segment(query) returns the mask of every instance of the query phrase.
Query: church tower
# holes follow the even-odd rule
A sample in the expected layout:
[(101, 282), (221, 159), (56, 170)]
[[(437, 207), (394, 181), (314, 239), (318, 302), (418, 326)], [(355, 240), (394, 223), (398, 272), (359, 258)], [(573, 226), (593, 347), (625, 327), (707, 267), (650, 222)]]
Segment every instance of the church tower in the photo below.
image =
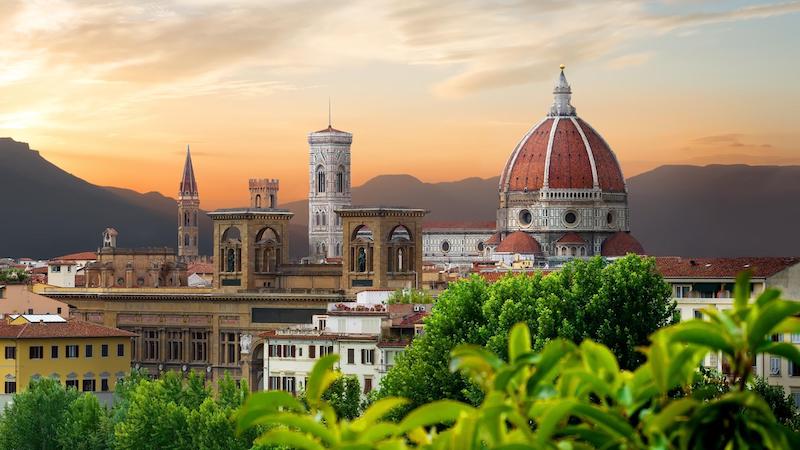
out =
[(178, 202), (178, 257), (184, 261), (191, 261), (197, 259), (199, 254), (198, 249), (198, 224), (199, 196), (193, 168), (189, 146), (187, 144), (187, 150), (185, 163), (181, 182), (179, 187)]
[(308, 228), (309, 244), (309, 255), (312, 261), (320, 262), (326, 258), (337, 258), (342, 256), (342, 220), (334, 211), (351, 204), (351, 178), (350, 149), (353, 134), (335, 129), (331, 126), (329, 118), (328, 128), (310, 133), (308, 137), (309, 148), (309, 224)]

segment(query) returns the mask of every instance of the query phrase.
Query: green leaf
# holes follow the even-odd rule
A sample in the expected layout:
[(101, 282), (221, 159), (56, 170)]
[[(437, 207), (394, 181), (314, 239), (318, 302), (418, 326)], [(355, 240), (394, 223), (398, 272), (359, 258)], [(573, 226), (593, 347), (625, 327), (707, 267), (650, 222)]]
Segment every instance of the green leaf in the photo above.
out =
[(794, 302), (779, 300), (775, 300), (762, 307), (757, 314), (750, 318), (750, 323), (749, 332), (747, 339), (750, 348), (756, 348), (760, 342), (764, 340), (767, 335), (772, 334), (773, 329), (775, 328), (785, 320), (800, 313), (800, 302)]
[(306, 398), (310, 405), (317, 405), (320, 401), (322, 395), (332, 382), (336, 380), (340, 374), (333, 371), (333, 367), (339, 359), (339, 355), (335, 354), (329, 354), (319, 359), (314, 365), (309, 375), (306, 387)]
[(705, 347), (714, 350), (718, 350), (728, 355), (734, 356), (735, 349), (724, 329), (718, 324), (710, 322), (693, 320), (681, 323), (663, 330), (668, 334), (671, 342), (693, 344)]
[(339, 441), (337, 437), (327, 428), (321, 423), (306, 415), (287, 413), (278, 413), (264, 416), (255, 422), (257, 424), (269, 425), (267, 424), (281, 425), (298, 430), (308, 435), (311, 435), (324, 442), (331, 445)]
[(395, 397), (388, 397), (377, 401), (370, 406), (360, 417), (353, 422), (353, 427), (360, 427), (360, 429), (366, 429), (372, 426), (394, 409), (400, 406), (407, 404), (409, 400)]
[(404, 433), (419, 427), (427, 427), (435, 424), (455, 422), (461, 414), (469, 414), (475, 412), (475, 408), (463, 403), (451, 400), (441, 400), (426, 404), (410, 412), (400, 423), (400, 430)]
[(756, 300), (756, 304), (761, 308), (768, 304), (774, 300), (780, 298), (780, 291), (771, 287), (770, 289), (767, 289), (760, 294)]
[(742, 310), (746, 308), (750, 295), (750, 282), (751, 272), (747, 270), (739, 273), (737, 277), (734, 289), (734, 310)]
[(544, 347), (541, 353), (541, 359), (534, 373), (529, 379), (527, 383), (527, 390), (530, 394), (535, 392), (540, 382), (544, 380), (558, 365), (561, 360), (575, 350), (576, 346), (572, 343), (563, 339), (556, 339), (547, 343)]
[(510, 362), (514, 363), (520, 355), (527, 353), (531, 350), (531, 337), (530, 332), (526, 323), (521, 322), (514, 325), (510, 333), (508, 346)]
[(325, 448), (318, 442), (312, 439), (303, 433), (286, 429), (272, 429), (257, 439), (255, 443), (262, 445), (271, 445), (286, 446), (293, 449), (312, 450), (321, 450)]
[(537, 422), (536, 438), (539, 445), (544, 445), (549, 442), (557, 427), (565, 418), (569, 416), (577, 402), (573, 400), (560, 400), (552, 402), (544, 402), (539, 405), (535, 405), (535, 408), (529, 413), (529, 417), (533, 418), (530, 413), (538, 414), (538, 411), (545, 411), (542, 415), (538, 417)]
[(633, 441), (636, 439), (636, 430), (625, 421), (610, 411), (605, 411), (591, 405), (578, 403), (573, 408), (574, 415), (581, 417), (595, 424), (613, 435), (626, 440)]
[(692, 410), (698, 406), (699, 402), (691, 398), (682, 398), (684, 399), (675, 400), (668, 404), (663, 410), (656, 414), (648, 416), (645, 422), (645, 432), (650, 435), (658, 433), (663, 434), (667, 434), (669, 428), (681, 422), (680, 418), (685, 417), (683, 421), (687, 420)]
[(768, 342), (767, 344), (759, 347), (758, 349), (758, 353), (767, 353), (772, 355), (781, 356), (797, 364), (800, 364), (800, 351), (796, 345), (788, 342)]
[(267, 391), (265, 392), (260, 392), (250, 395), (245, 403), (241, 408), (237, 415), (238, 429), (240, 432), (251, 427), (263, 416), (284, 410), (289, 411), (304, 412), (306, 407), (296, 398), (287, 392), (283, 391)]

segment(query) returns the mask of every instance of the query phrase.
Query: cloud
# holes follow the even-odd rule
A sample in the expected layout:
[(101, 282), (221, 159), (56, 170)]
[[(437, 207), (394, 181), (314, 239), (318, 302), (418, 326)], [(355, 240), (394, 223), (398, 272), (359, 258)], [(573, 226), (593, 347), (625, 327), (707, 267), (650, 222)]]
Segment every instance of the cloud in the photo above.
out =
[(738, 133), (731, 133), (727, 134), (713, 135), (696, 138), (691, 141), (690, 146), (686, 149), (691, 150), (694, 146), (711, 147), (717, 148), (724, 147), (737, 147), (760, 148), (773, 148), (772, 144), (767, 143), (753, 144), (743, 142), (745, 135)]
[(630, 67), (644, 64), (653, 57), (653, 52), (639, 52), (641, 53), (636, 53), (619, 56), (611, 59), (605, 64), (609, 69), (619, 70)]

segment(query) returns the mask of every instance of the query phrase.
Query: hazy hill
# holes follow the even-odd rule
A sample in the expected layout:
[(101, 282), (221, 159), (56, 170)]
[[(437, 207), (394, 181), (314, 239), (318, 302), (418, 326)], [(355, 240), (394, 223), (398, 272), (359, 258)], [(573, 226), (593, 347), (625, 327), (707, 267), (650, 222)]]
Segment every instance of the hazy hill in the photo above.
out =
[[(695, 256), (770, 255), (800, 255), (800, 236), (795, 232), (800, 215), (800, 166), (780, 166), (712, 165), (708, 166), (664, 166), (629, 179), (632, 231), (651, 254)], [(26, 144), (0, 138), (0, 190), (3, 194), (0, 225), (0, 256), (24, 256), (47, 258), (71, 252), (97, 248), (104, 227), (113, 226), (120, 232), (119, 245), (124, 247), (163, 246), (176, 247), (176, 201), (155, 192), (143, 194), (126, 189), (95, 186), (67, 173), (44, 159)], [(497, 177), (487, 179), (473, 178), (453, 182), (425, 183), (409, 175), (382, 175), (353, 188), (353, 204), (421, 207), (431, 210), (427, 220), (459, 220), (490, 221), (494, 219), (497, 202)], [(306, 200), (279, 205), (296, 213), (290, 228), (290, 246), (293, 258), (304, 256), (307, 250), (306, 230), (308, 213)], [(201, 215), (201, 253), (211, 253), (211, 223), (207, 216)]]

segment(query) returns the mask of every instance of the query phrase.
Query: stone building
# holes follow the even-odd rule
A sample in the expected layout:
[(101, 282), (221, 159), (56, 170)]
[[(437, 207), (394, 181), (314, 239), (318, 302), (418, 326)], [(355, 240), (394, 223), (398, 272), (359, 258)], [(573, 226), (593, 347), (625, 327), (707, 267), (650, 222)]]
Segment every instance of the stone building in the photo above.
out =
[(178, 254), (179, 260), (186, 262), (191, 262), (197, 259), (199, 255), (198, 245), (199, 233), (198, 221), (199, 201), (199, 194), (193, 168), (189, 146), (187, 144), (187, 151), (182, 178), (179, 186), (178, 201)]
[(312, 261), (321, 262), (328, 258), (340, 258), (343, 252), (341, 219), (333, 211), (351, 205), (350, 147), (352, 142), (352, 134), (332, 128), (330, 122), (326, 129), (310, 133), (308, 137), (309, 149), (309, 183), (308, 206), (309, 222), (308, 226), (309, 248), (309, 256)]

